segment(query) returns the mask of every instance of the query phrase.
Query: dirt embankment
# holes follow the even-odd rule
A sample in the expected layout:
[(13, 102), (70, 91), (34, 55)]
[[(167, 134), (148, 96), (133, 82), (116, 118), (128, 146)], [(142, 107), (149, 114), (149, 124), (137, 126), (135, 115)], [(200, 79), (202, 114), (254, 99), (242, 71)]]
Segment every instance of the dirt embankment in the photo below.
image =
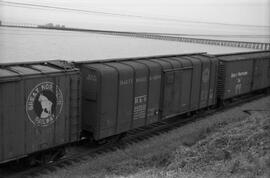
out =
[[(82, 163), (71, 166), (48, 175), (40, 176), (43, 177), (130, 177), (134, 178), (141, 177), (215, 177), (270, 177), (270, 96), (262, 99), (210, 116), (206, 119), (193, 123), (167, 133), (136, 144), (131, 145), (125, 149), (118, 150), (112, 153), (107, 153), (96, 158), (92, 158)], [(248, 113), (242, 111), (248, 110)]]

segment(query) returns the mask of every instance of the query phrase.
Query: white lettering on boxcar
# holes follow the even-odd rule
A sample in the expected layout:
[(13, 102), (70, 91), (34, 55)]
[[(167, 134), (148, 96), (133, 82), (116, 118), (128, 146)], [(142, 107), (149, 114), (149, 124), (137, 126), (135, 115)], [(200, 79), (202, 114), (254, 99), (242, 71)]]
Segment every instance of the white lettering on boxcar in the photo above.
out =
[(134, 120), (141, 119), (146, 117), (146, 109), (147, 95), (141, 95), (143, 96), (138, 96), (134, 98), (134, 105), (133, 118)]
[(131, 77), (130, 79), (120, 80), (119, 84), (120, 82), (120, 85), (129, 85), (133, 83), (133, 79)]
[(240, 77), (239, 79), (238, 77), (237, 82), (235, 85), (235, 94), (239, 95), (240, 94), (241, 94), (242, 85)]
[(147, 101), (147, 95), (142, 95), (144, 96), (138, 96), (134, 98), (134, 104), (138, 104), (143, 103)]
[(86, 77), (86, 80), (88, 80), (96, 82), (97, 80), (97, 79), (96, 75), (92, 74), (88, 74)]
[(136, 83), (142, 82), (146, 82), (147, 80), (147, 78), (146, 77), (142, 77), (140, 78), (136, 78)]
[(246, 71), (242, 72), (231, 73), (231, 78), (234, 78), (248, 75), (248, 72)]

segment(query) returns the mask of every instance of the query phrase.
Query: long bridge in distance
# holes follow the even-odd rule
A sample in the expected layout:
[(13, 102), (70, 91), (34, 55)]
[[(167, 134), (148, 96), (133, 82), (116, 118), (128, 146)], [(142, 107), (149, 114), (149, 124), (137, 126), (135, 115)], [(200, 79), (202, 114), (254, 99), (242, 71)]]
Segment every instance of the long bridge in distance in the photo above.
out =
[[(110, 34), (115, 35), (144, 38), (171, 41), (176, 41), (190, 43), (194, 43), (208, 45), (224, 46), (233, 47), (246, 48), (262, 50), (270, 50), (270, 43), (252, 42), (239, 41), (223, 40), (206, 39), (202, 38), (198, 38), (184, 37), (179, 35), (175, 36), (169, 34), (153, 33), (133, 32), (110, 32)], [(98, 32), (101, 33), (107, 34), (108, 32), (106, 31), (104, 32)]]
[(118, 31), (103, 30), (89, 29), (74, 28), (64, 27), (57, 27), (53, 26), (49, 27), (40, 25), (32, 24), (28, 24), (0, 23), (0, 26), (8, 27), (27, 28), (35, 28), (51, 30), (52, 30), (75, 31), (97, 33), (106, 35), (125, 36), (129, 37), (142, 38), (159, 40), (172, 41), (176, 41), (188, 43), (194, 43), (208, 45), (224, 46), (231, 47), (247, 48), (261, 50), (270, 50), (270, 43), (255, 42), (239, 41), (226, 40), (214, 39), (210, 39), (181, 36), (181, 34), (158, 33), (140, 32)]

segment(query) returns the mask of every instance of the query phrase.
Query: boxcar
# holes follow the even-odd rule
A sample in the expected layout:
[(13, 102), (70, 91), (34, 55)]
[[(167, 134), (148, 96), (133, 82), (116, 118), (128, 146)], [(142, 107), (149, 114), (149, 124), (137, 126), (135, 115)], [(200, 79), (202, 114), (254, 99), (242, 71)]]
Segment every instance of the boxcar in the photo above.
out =
[(239, 53), (222, 55), (218, 55), (219, 61), (219, 66), (218, 97), (220, 100), (224, 100), (242, 95), (248, 93), (258, 90), (270, 87), (270, 51), (265, 51), (263, 52), (257, 52)]
[(214, 105), (216, 102), (216, 88), (218, 63), (216, 58), (201, 53), (199, 54), (181, 55), (159, 56), (148, 57), (132, 59), (126, 59), (97, 62), (85, 62), (80, 64), (82, 79), (82, 123), (83, 129), (91, 132), (96, 140), (108, 137), (114, 135), (164, 119), (185, 113)]
[(13, 159), (17, 159), (42, 150), (55, 147), (78, 140), (80, 132), (80, 89), (79, 70), (66, 63), (58, 61), (43, 63), (11, 64), (0, 64), (0, 152), (0, 163), (8, 161)]

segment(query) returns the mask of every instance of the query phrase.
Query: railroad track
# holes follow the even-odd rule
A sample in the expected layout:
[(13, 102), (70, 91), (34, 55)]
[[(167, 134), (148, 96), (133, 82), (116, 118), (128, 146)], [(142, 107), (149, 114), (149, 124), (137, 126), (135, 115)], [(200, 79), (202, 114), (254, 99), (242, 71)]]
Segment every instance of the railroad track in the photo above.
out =
[(111, 152), (117, 149), (123, 149), (130, 145), (170, 131), (180, 127), (188, 123), (195, 122), (206, 118), (206, 116), (209, 116), (218, 112), (225, 111), (231, 108), (266, 96), (268, 94), (258, 94), (256, 95), (248, 96), (241, 98), (233, 102), (228, 104), (224, 107), (220, 107), (213, 109), (209, 110), (205, 110), (191, 116), (186, 115), (179, 116), (159, 122), (155, 123), (151, 125), (129, 131), (123, 138), (118, 141), (112, 141), (101, 145), (95, 144), (82, 140), (81, 144), (78, 146), (69, 147), (68, 149), (75, 149), (75, 151), (71, 151), (65, 156), (57, 161), (44, 164), (40, 166), (32, 167), (25, 168), (21, 167), (10, 168), (8, 164), (0, 167), (0, 178), (34, 177), (51, 172), (63, 167), (74, 164), (105, 153)]

